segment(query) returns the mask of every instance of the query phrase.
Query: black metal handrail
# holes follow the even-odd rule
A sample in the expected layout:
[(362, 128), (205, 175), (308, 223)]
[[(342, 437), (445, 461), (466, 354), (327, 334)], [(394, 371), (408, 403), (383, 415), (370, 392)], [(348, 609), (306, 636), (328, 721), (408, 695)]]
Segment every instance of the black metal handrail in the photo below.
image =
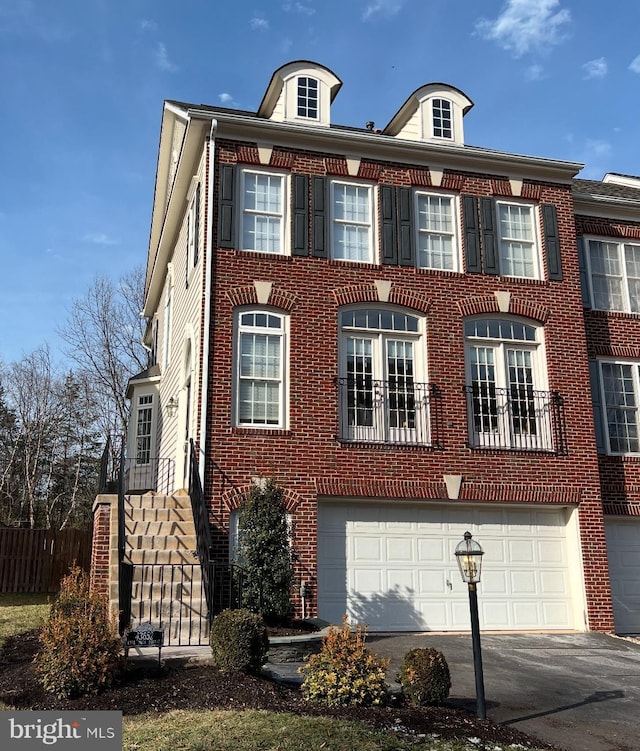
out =
[(126, 554), (126, 530), (125, 507), (125, 440), (122, 438), (120, 449), (117, 486), (118, 504), (118, 570), (119, 574), (118, 589), (119, 611), (119, 634), (124, 634), (131, 621), (131, 607), (133, 572), (133, 564), (125, 560)]
[(145, 492), (151, 490), (163, 494), (171, 494), (175, 489), (175, 462), (172, 458), (160, 457), (148, 457), (140, 458), (136, 457), (123, 459), (124, 463), (126, 490), (132, 492)]
[(399, 376), (385, 380), (374, 379), (366, 374), (336, 378), (336, 384), (338, 389), (340, 424), (339, 437), (341, 441), (424, 446), (442, 448), (440, 404), (441, 400), (440, 390), (433, 384), (418, 382), (407, 376)]
[(539, 391), (527, 385), (514, 385), (508, 388), (499, 388), (490, 383), (476, 383), (465, 386), (469, 431), (469, 446), (475, 448), (503, 449), (552, 452), (561, 455), (567, 455), (567, 438), (564, 408), (564, 398), (556, 391)]
[(190, 439), (189, 452), (189, 491), (196, 534), (196, 546), (198, 558), (201, 566), (208, 612), (209, 622), (212, 618), (214, 610), (214, 592), (215, 586), (213, 548), (211, 531), (208, 513), (198, 467), (198, 458), (193, 439)]

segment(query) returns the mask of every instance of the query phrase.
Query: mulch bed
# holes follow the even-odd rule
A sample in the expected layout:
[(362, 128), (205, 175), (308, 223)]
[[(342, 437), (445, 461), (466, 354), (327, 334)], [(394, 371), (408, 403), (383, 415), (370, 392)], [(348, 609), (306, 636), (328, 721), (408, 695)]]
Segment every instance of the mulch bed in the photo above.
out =
[(477, 719), (472, 713), (450, 706), (414, 708), (398, 700), (393, 706), (358, 708), (330, 708), (305, 701), (298, 690), (274, 683), (266, 678), (221, 672), (210, 665), (181, 665), (171, 663), (160, 668), (156, 665), (130, 661), (120, 684), (95, 696), (61, 700), (43, 690), (35, 678), (33, 660), (38, 648), (38, 631), (29, 631), (8, 638), (0, 654), (0, 701), (19, 710), (121, 710), (125, 716), (151, 711), (164, 712), (174, 709), (197, 710), (233, 710), (256, 709), (363, 721), (384, 729), (394, 728), (417, 733), (436, 734), (443, 738), (477, 738), (485, 744), (504, 745), (518, 743), (525, 747), (546, 745), (508, 727)]

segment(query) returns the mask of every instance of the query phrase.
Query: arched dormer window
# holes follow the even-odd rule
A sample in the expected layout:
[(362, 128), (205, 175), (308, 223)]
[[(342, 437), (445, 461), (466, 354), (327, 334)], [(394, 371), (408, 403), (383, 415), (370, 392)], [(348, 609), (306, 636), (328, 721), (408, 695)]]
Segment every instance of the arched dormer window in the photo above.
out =
[(317, 78), (305, 75), (297, 77), (297, 117), (306, 118), (316, 120), (319, 114), (319, 84)]
[(453, 139), (453, 127), (452, 104), (448, 99), (440, 98), (434, 98), (432, 101), (432, 122), (433, 136), (438, 138)]

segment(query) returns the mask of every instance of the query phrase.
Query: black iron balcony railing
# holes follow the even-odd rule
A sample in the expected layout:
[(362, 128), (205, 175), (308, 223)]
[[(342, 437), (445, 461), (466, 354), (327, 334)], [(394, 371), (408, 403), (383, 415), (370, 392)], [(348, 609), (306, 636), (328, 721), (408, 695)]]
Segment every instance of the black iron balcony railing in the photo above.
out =
[(508, 449), (514, 450), (551, 452), (563, 455), (567, 453), (566, 429), (563, 397), (556, 391), (549, 392), (536, 390), (525, 384), (500, 389), (489, 383), (476, 383), (465, 387), (469, 430), (469, 446), (475, 448)]
[(175, 463), (173, 459), (167, 458), (160, 458), (144, 456), (140, 458), (127, 458), (124, 462), (124, 480), (126, 492), (141, 492), (150, 490), (163, 494), (169, 494), (175, 491)]
[(374, 379), (366, 375), (348, 377), (341, 377), (336, 379), (339, 401), (339, 440), (346, 442), (361, 442), (391, 444), (403, 444), (441, 448), (441, 438), (439, 406), (440, 392), (433, 384), (415, 382), (407, 376), (381, 380)]

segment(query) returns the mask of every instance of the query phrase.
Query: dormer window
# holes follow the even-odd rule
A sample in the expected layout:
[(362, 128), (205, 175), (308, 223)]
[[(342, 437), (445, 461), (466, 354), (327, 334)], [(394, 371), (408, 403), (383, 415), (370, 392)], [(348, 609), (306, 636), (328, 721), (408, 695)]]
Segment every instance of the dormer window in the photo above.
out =
[(445, 99), (435, 98), (432, 103), (433, 131), (434, 137), (452, 139), (453, 133), (451, 102)]
[(304, 76), (298, 77), (297, 112), (298, 117), (313, 119), (318, 119), (318, 82), (315, 78)]

